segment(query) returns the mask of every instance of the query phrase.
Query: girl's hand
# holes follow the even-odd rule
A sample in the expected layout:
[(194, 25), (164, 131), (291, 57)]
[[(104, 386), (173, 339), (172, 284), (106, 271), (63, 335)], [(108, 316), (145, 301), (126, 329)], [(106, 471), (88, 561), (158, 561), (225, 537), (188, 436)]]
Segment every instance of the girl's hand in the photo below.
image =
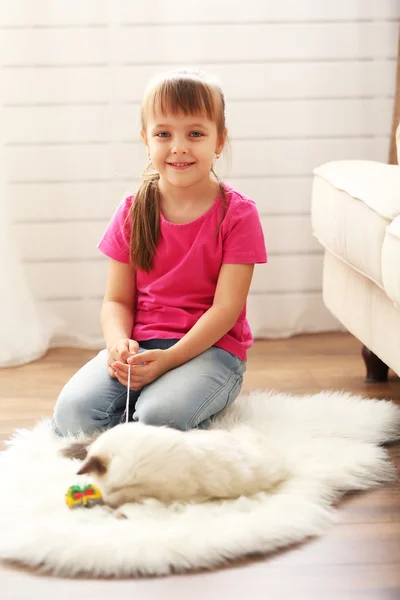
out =
[(118, 362), (126, 364), (129, 357), (137, 353), (139, 349), (139, 345), (136, 341), (129, 339), (121, 339), (114, 344), (109, 351), (108, 358), (107, 366), (109, 375), (114, 378), (118, 378), (118, 372), (114, 369), (112, 365), (118, 361)]
[[(130, 357), (127, 362), (131, 365), (130, 385), (130, 389), (136, 391), (140, 390), (147, 385), (165, 373), (172, 367), (166, 350), (155, 349), (143, 352)], [(128, 365), (119, 361), (112, 364), (113, 369), (116, 371), (118, 380), (127, 387), (128, 381)]]

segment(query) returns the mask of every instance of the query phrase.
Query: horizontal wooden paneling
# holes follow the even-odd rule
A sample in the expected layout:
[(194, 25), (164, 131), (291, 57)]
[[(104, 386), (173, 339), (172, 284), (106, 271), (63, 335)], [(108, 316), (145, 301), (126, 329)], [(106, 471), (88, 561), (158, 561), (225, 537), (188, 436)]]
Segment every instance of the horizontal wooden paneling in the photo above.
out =
[(262, 217), (261, 220), (265, 237), (271, 254), (298, 254), (314, 252), (321, 252), (321, 247), (319, 243), (312, 234), (310, 215), (298, 216), (283, 215), (285, 216), (276, 216)]
[[(394, 59), (359, 62), (349, 58), (349, 62), (310, 62), (306, 63), (292, 62), (281, 63), (215, 64), (205, 64), (202, 60), (198, 65), (201, 69), (215, 74), (221, 80), (227, 101), (242, 100), (286, 99), (293, 100), (304, 98), (345, 98), (369, 96), (382, 97), (392, 97), (394, 93), (396, 64)], [(146, 85), (149, 79), (164, 69), (165, 65), (151, 65), (123, 66), (113, 67), (112, 72), (108, 66), (87, 67), (9, 68), (4, 70), (2, 76), (4, 84), (2, 92), (5, 104), (22, 105), (61, 103), (93, 103), (106, 102), (114, 97), (114, 101), (129, 102), (140, 102)]]
[[(13, 222), (40, 222), (66, 220), (109, 220), (120, 200), (134, 192), (140, 183), (138, 180), (126, 181), (103, 182), (10, 184), (7, 187), (7, 195), (10, 200), (10, 215)], [(311, 175), (306, 177), (280, 178), (257, 178), (229, 179), (228, 183), (241, 193), (255, 200), (261, 215), (309, 214), (311, 199)]]
[(251, 294), (281, 293), (316, 292), (320, 292), (322, 288), (323, 254), (307, 255), (296, 255), (289, 256), (273, 254), (269, 256), (269, 263), (262, 265), (256, 265), (251, 288)]
[[(112, 181), (94, 181), (96, 182), (63, 183), (11, 184), (7, 185), (7, 194), (10, 200), (10, 217), (15, 222), (41, 222), (67, 220), (71, 221), (78, 220), (109, 220), (120, 200), (124, 197), (131, 194), (139, 185), (139, 181), (126, 182)], [(311, 183), (308, 181), (307, 194), (310, 199)]]
[[(321, 293), (314, 293), (249, 295), (247, 306), (247, 311), (250, 325), (254, 338), (269, 338), (284, 337), (292, 335), (294, 330), (298, 333), (305, 332), (328, 331), (342, 328), (337, 321), (324, 306)], [(74, 300), (54, 300), (40, 301), (40, 306), (64, 320), (68, 326), (71, 335), (76, 334), (96, 340), (103, 346), (100, 322), (101, 299), (78, 299)]]
[(6, 143), (23, 144), (61, 142), (59, 143), (109, 141), (113, 135), (111, 106), (107, 105), (93, 105), (91, 106), (66, 106), (4, 107), (3, 112), (4, 121), (3, 138)]
[[(24, 264), (24, 270), (31, 289), (37, 299), (51, 299), (102, 298), (104, 293), (107, 273), (107, 259), (99, 260), (64, 261), (45, 263), (41, 262)], [(315, 292), (320, 292), (322, 287), (322, 275), (323, 259), (322, 255), (305, 255), (303, 256), (272, 256), (268, 264), (256, 266), (251, 289), (251, 294), (276, 293), (296, 293), (300, 291)]]
[(4, 2), (0, 3), (0, 23), (4, 26), (24, 26), (26, 27), (34, 25), (57, 26), (62, 26), (86, 24), (106, 24), (108, 19), (108, 0), (69, 0), (66, 2), (63, 0), (35, 0), (35, 2), (31, 2), (24, 0), (13, 0), (10, 2)]
[(3, 30), (0, 40), (3, 66), (34, 65), (95, 64), (106, 64), (109, 59), (109, 42), (107, 28), (52, 29), (27, 29)]
[(296, 294), (273, 294), (253, 295), (249, 296), (247, 304), (247, 312), (252, 333), (255, 338), (281, 338), (288, 337), (296, 333), (334, 330), (343, 328), (325, 307), (320, 293), (311, 293), (304, 292)]
[[(230, 138), (234, 140), (239, 139), (297, 138), (330, 137), (351, 137), (373, 135), (387, 135), (391, 124), (392, 99), (382, 99), (326, 100), (291, 101), (245, 101), (230, 102), (227, 107), (226, 116)], [(139, 141), (140, 107), (136, 105), (119, 107), (116, 117), (115, 128), (115, 136), (122, 140)], [(57, 122), (57, 109), (53, 109), (53, 113), (49, 111), (50, 116)], [(102, 109), (97, 108), (100, 120), (102, 116)], [(26, 109), (27, 113), (36, 110), (41, 109)], [(36, 137), (40, 139), (40, 131)], [(38, 113), (39, 120), (42, 114)], [(25, 135), (22, 131), (21, 138)], [(63, 108), (59, 112), (67, 110)]]
[[(77, 181), (109, 181), (113, 176), (113, 169), (111, 149), (109, 144), (100, 145), (29, 147), (9, 147), (5, 149), (5, 173), (7, 181)], [(139, 156), (136, 160), (136, 164), (139, 165)], [(130, 168), (131, 173), (136, 172)], [(137, 148), (136, 153), (140, 154)]]
[(296, 101), (259, 101), (230, 103), (226, 111), (230, 134), (233, 139), (240, 138), (250, 138), (257, 139), (276, 138), (351, 137), (373, 135), (387, 135), (391, 124), (392, 99), (370, 99), (342, 100), (336, 100)]
[(111, 93), (109, 68), (105, 66), (79, 67), (60, 68), (56, 66), (47, 68), (28, 67), (24, 68), (15, 68), (11, 67), (3, 70), (2, 77), (4, 84), (3, 94), (4, 104), (21, 105), (31, 105), (37, 103), (48, 105), (52, 103), (91, 103), (106, 102), (110, 99)]
[(154, 0), (150, 3), (140, 2), (128, 2), (124, 0), (68, 0), (35, 0), (34, 4), (22, 0), (1, 3), (0, 22), (5, 26), (54, 25), (61, 26), (85, 24), (106, 24), (109, 18), (116, 22), (140, 25), (147, 23), (161, 24), (170, 22), (174, 23), (197, 22), (201, 23), (220, 22), (225, 23), (267, 20), (272, 21), (315, 21), (373, 19), (392, 19), (400, 16), (400, 9), (397, 0), (337, 0), (333, 3), (316, 0), (280, 0), (280, 2), (251, 0), (244, 3), (239, 0), (203, 0), (199, 2), (187, 2), (187, 0), (175, 0), (171, 11), (171, 3), (164, 0)]
[[(312, 137), (345, 137), (375, 135), (386, 135), (390, 127), (393, 99), (369, 99), (337, 100), (291, 101), (265, 101), (231, 102), (227, 108), (226, 115), (231, 140), (251, 138), (255, 139)], [(129, 106), (120, 106), (114, 115), (110, 106), (63, 106), (7, 107), (3, 109), (4, 123), (3, 137), (6, 143), (35, 143), (105, 141), (113, 139), (140, 141), (140, 108), (137, 104)]]
[[(116, 176), (122, 178), (132, 178), (142, 171), (147, 162), (144, 149), (140, 143), (127, 144), (72, 145), (64, 146), (6, 147), (5, 152), (5, 172), (7, 181), (21, 182), (110, 180)], [(327, 161), (345, 159), (362, 159), (386, 161), (388, 149), (388, 137), (314, 140), (301, 139), (297, 140), (237, 141), (232, 144), (232, 166), (229, 171), (223, 165), (218, 167), (222, 177), (255, 177), (294, 175), (299, 176), (310, 175), (315, 167)]]
[(30, 288), (37, 299), (85, 299), (92, 298), (99, 299), (103, 297), (105, 288), (107, 269), (107, 260), (95, 261), (87, 261), (83, 260), (72, 262), (57, 262), (45, 263), (25, 264), (24, 267), (25, 274)]
[[(237, 62), (275, 60), (325, 60), (353, 58), (381, 58), (394, 57), (398, 30), (397, 22), (381, 23), (278, 24), (242, 25), (208, 25), (200, 26), (190, 25), (184, 28), (173, 26), (164, 26), (157, 34), (157, 47), (147, 43), (155, 29), (145, 26), (132, 30), (123, 27), (115, 41), (113, 58), (116, 62), (139, 63), (148, 63), (161, 61), (159, 47), (163, 48), (162, 63), (190, 63), (197, 61), (225, 62), (230, 61)], [(182, 61), (182, 48), (185, 48), (184, 61)], [(146, 54), (140, 51), (146, 47)]]
[[(108, 221), (100, 221), (93, 222), (59, 222), (46, 224), (38, 223), (31, 223), (13, 224), (12, 231), (18, 253), (21, 259), (30, 261), (75, 259), (82, 260), (86, 258), (97, 258), (101, 256), (96, 246), (107, 226)], [(312, 235), (309, 216), (286, 216), (278, 216), (262, 217), (261, 219), (270, 254), (284, 254), (320, 252), (320, 245)]]
[[(227, 100), (244, 99), (290, 98), (317, 97), (328, 98), (370, 95), (394, 95), (395, 60), (379, 60), (372, 62), (362, 62), (349, 58), (349, 62), (310, 62), (306, 63), (296, 62), (229, 64), (209, 64), (199, 61), (199, 67), (208, 72), (214, 73), (221, 80)], [(165, 67), (159, 65), (149, 66), (120, 66), (115, 69), (116, 97), (122, 100), (140, 102), (142, 93), (148, 80)]]
[(227, 181), (233, 188), (255, 200), (259, 211), (261, 215), (304, 214), (310, 213), (312, 176), (310, 175), (299, 177), (249, 178), (236, 179), (228, 177)]
[(81, 336), (100, 337), (100, 305), (104, 289), (107, 260), (95, 247), (120, 199), (137, 188), (140, 173), (147, 161), (142, 144), (138, 143), (139, 105), (148, 78), (169, 66), (195, 65), (220, 77), (227, 101), (227, 120), (232, 143), (231, 160), (217, 161), (221, 177), (255, 200), (262, 218), (270, 262), (256, 267), (249, 300), (249, 319), (255, 336), (272, 337), (338, 327), (322, 303), (322, 249), (312, 235), (309, 215), (313, 167), (330, 160), (355, 158), (386, 161), (394, 90), (398, 25), (400, 5), (396, 0), (338, 0), (334, 3), (311, 0), (258, 1), (189, 2), (178, 0), (173, 5), (161, 0), (146, 4), (121, 0), (36, 0), (18, 0), (0, 5), (2, 80), (2, 140), (5, 144), (5, 173), (13, 227), (12, 232), (30, 287), (43, 306), (66, 320), (67, 329)]
[(216, 3), (212, 0), (203, 0), (199, 2), (187, 2), (187, 0), (176, 0), (172, 11), (170, 3), (163, 0), (157, 0), (149, 4), (145, 3), (136, 4), (122, 0), (113, 0), (113, 11), (114, 17), (117, 21), (138, 24), (146, 23), (185, 22), (198, 22), (202, 23), (219, 22), (227, 23), (232, 22), (261, 21), (317, 21), (342, 20), (375, 19), (396, 18), (400, 16), (400, 8), (397, 0), (337, 0), (333, 3), (316, 0), (282, 0), (278, 2), (272, 0), (250, 0), (244, 3), (240, 0), (220, 0)]
[[(110, 60), (115, 63), (147, 64), (151, 63), (166, 64), (187, 64), (199, 61), (215, 63), (282, 60), (312, 60), (394, 58), (398, 28), (397, 22), (358, 22), (360, 23), (219, 25), (214, 24), (179, 26), (165, 25), (157, 31), (157, 44), (148, 44), (154, 35), (154, 28), (146, 26), (132, 28), (126, 27), (120, 28), (117, 35), (111, 37), (106, 28), (87, 28), (4, 30), (0, 48), (2, 52), (4, 65), (47, 65), (102, 64)], [(182, 48), (186, 49), (182, 61)], [(246, 39), (245, 43), (237, 42)]]
[(22, 260), (32, 261), (49, 260), (53, 261), (70, 259), (81, 260), (92, 258), (99, 258), (103, 255), (96, 247), (109, 221), (99, 221), (97, 222), (80, 222), (76, 223), (62, 222), (47, 224), (22, 224), (13, 226), (13, 235), (18, 253)]
[(100, 319), (100, 314), (102, 299), (79, 299), (77, 300), (54, 300), (38, 301), (39, 307), (63, 320), (69, 335), (71, 338), (75, 337), (79, 340), (86, 337), (91, 341), (90, 347), (95, 347), (96, 340), (100, 347), (104, 347), (104, 342), (101, 330)]

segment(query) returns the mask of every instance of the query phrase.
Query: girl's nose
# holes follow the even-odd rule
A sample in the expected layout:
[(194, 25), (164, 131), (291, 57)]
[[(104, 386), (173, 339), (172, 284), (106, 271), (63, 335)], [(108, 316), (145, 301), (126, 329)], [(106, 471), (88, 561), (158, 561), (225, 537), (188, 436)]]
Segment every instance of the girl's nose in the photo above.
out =
[(174, 142), (172, 146), (172, 153), (177, 154), (184, 154), (188, 153), (188, 146), (187, 141), (183, 140), (174, 140)]

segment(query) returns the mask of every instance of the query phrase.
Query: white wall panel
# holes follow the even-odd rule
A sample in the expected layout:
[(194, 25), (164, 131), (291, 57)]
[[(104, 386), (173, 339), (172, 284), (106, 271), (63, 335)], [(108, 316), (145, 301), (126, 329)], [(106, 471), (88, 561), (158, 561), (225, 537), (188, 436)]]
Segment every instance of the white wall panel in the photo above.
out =
[[(276, 294), (253, 295), (248, 298), (248, 317), (254, 336), (262, 338), (283, 338), (291, 335), (300, 328), (304, 331), (315, 332), (342, 328), (336, 320), (326, 309), (323, 304), (321, 293)], [(85, 323), (84, 332), (89, 338), (96, 340), (99, 348), (103, 347), (99, 323), (101, 300), (82, 299), (68, 301), (62, 300), (53, 300), (41, 301), (40, 305), (49, 311), (53, 312), (68, 323), (70, 335), (78, 334), (82, 336), (82, 324)]]
[(109, 45), (108, 32), (106, 27), (98, 28), (74, 28), (18, 29), (4, 29), (0, 40), (3, 65), (7, 67), (23, 65), (24, 66), (56, 65), (103, 64), (109, 60)]
[(175, 0), (172, 11), (170, 2), (163, 0), (155, 0), (151, 3), (135, 3), (124, 0), (113, 0), (113, 11), (115, 19), (122, 23), (133, 23), (139, 25), (150, 22), (160, 24), (172, 22), (198, 22), (202, 23), (219, 22), (225, 23), (249, 21), (257, 22), (261, 20), (285, 22), (302, 21), (310, 22), (315, 21), (344, 20), (391, 19), (400, 17), (400, 8), (397, 0), (341, 0), (337, 0), (333, 3), (316, 0), (282, 0), (278, 2), (274, 0), (248, 0), (244, 2), (237, 0), (220, 0), (216, 2), (212, 0), (201, 0), (201, 2), (189, 2), (185, 0)]
[(37, 0), (33, 3), (22, 0), (12, 0), (12, 2), (3, 2), (0, 6), (0, 22), (9, 27), (38, 25), (59, 26), (90, 24), (106, 24), (109, 18), (124, 25), (133, 23), (137, 26), (150, 23), (154, 24), (195, 22), (200, 23), (227, 23), (249, 21), (266, 21), (301, 22), (382, 19), (394, 19), (400, 17), (400, 8), (397, 0), (337, 0), (333, 3), (316, 0), (281, 0), (277, 2), (273, 0), (248, 0), (244, 3), (238, 0), (204, 0), (199, 1), (175, 0), (172, 11), (170, 0), (154, 0), (150, 3), (140, 2), (130, 2), (126, 0), (78, 0)]
[[(274, 138), (278, 139), (339, 137), (344, 138), (362, 136), (386, 136), (391, 124), (392, 99), (355, 99), (283, 100), (275, 101), (271, 100), (233, 101), (227, 106), (226, 115), (230, 139), (234, 141), (240, 139), (252, 139), (256, 140)], [(140, 108), (139, 104), (121, 106), (115, 121), (115, 135), (119, 140), (140, 141)], [(94, 107), (93, 112), (97, 111), (100, 120), (101, 108)], [(33, 113), (36, 109), (27, 109)]]
[(113, 175), (111, 146), (107, 144), (68, 145), (64, 144), (41, 146), (21, 146), (17, 147), (9, 146), (5, 148), (5, 169), (8, 182), (34, 181), (38, 182), (51, 181), (109, 181)]
[[(48, 262), (25, 262), (24, 267), (26, 275), (36, 298), (41, 300), (54, 299), (72, 300), (78, 298), (102, 299), (106, 277), (106, 266), (107, 258), (99, 260), (67, 260)], [(322, 255), (284, 256), (271, 256), (269, 265), (256, 265), (254, 277), (251, 288), (251, 295), (280, 294), (298, 293), (303, 288), (304, 293), (321, 292), (321, 278), (323, 259)]]
[[(394, 93), (396, 64), (394, 58), (370, 62), (355, 60), (352, 56), (346, 61), (319, 61), (317, 56), (314, 61), (301, 62), (295, 57), (290, 61), (246, 63), (242, 61), (240, 64), (206, 63), (202, 60), (197, 63), (198, 67), (219, 77), (222, 83), (227, 100), (262, 99), (274, 98), (295, 100), (299, 98), (325, 98), (375, 96), (391, 95)], [(148, 80), (165, 67), (157, 63), (156, 65), (117, 66), (115, 70), (116, 94), (121, 101), (140, 102), (142, 92)]]
[[(132, 178), (146, 166), (146, 158), (144, 149), (140, 143), (124, 144), (93, 144), (89, 143), (84, 145), (23, 146), (19, 147), (8, 146), (5, 150), (5, 168), (8, 181), (16, 182), (31, 181), (75, 181), (108, 180), (115, 175), (124, 178)], [(380, 138), (302, 140), (238, 141), (234, 143), (232, 155), (232, 167), (229, 173), (233, 178), (244, 177), (262, 177), (266, 175), (310, 175), (314, 167), (330, 160), (351, 159), (386, 160), (389, 136)]]
[[(382, 136), (386, 135), (391, 123), (392, 99), (369, 99), (337, 100), (291, 101), (262, 101), (232, 102), (228, 107), (226, 114), (230, 138), (234, 141), (240, 139), (298, 138), (333, 137)], [(113, 115), (111, 105), (104, 104), (87, 106), (33, 106), (5, 107), (3, 112), (4, 118), (4, 134), (9, 144), (32, 144), (55, 143), (62, 139), (64, 143), (99, 141), (106, 142), (114, 136), (119, 140), (140, 141), (140, 108), (138, 104), (120, 107), (117, 115)], [(241, 117), (248, 114), (246, 121)]]
[(107, 102), (110, 98), (111, 94), (109, 70), (107, 66), (78, 66), (68, 67), (53, 66), (41, 68), (37, 67), (12, 67), (4, 69), (2, 76), (4, 84), (3, 95), (5, 106), (25, 106), (29, 107), (41, 104), (48, 106), (54, 104), (60, 104), (67, 107), (72, 104), (81, 103), (94, 103)]
[[(396, 63), (393, 59), (366, 61), (353, 60), (334, 62), (303, 62), (293, 61), (274, 63), (210, 64), (198, 63), (198, 67), (215, 74), (222, 82), (227, 101), (282, 99), (288, 100), (325, 98), (330, 99), (340, 98), (387, 97), (394, 93)], [(49, 105), (53, 104), (64, 105), (108, 102), (113, 95), (120, 102), (140, 102), (143, 90), (148, 80), (165, 68), (165, 65), (116, 66), (112, 71), (106, 66), (87, 66), (63, 67), (55, 65), (41, 68), (35, 67), (6, 68), (3, 73), (3, 96), (5, 105), (31, 106), (37, 104)]]
[(48, 26), (65, 26), (86, 24), (106, 24), (108, 19), (108, 8), (109, 2), (106, 0), (69, 0), (66, 2), (63, 0), (36, 0), (32, 2), (25, 0), (13, 0), (10, 2), (4, 2), (0, 3), (0, 21), (4, 26), (13, 27)]
[[(284, 24), (220, 25), (215, 24), (178, 26), (166, 25), (156, 31), (156, 43), (154, 43), (155, 29), (146, 25), (139, 27), (121, 27), (113, 38), (106, 27), (89, 28), (4, 29), (1, 38), (1, 50), (5, 66), (103, 64), (110, 60), (115, 63), (140, 64), (158, 63), (164, 65), (169, 63), (188, 64), (199, 61), (211, 63), (284, 60), (314, 60), (394, 58), (398, 31), (397, 22), (385, 22)], [(185, 48), (184, 59), (182, 49)]]
[(219, 174), (239, 191), (255, 199), (262, 219), (269, 255), (269, 264), (256, 267), (249, 300), (249, 318), (255, 336), (283, 336), (302, 331), (315, 331), (339, 327), (321, 302), (322, 250), (311, 234), (310, 213), (312, 169), (319, 164), (336, 159), (387, 160), (388, 146), (395, 79), (397, 39), (400, 3), (396, 0), (337, 0), (333, 3), (316, 0), (250, 0), (246, 3), (230, 0), (191, 2), (176, 0), (173, 7), (164, 0), (145, 3), (120, 0), (16, 0), (0, 3), (0, 38), (3, 132), (6, 180), (15, 247), (24, 262), (27, 279), (39, 303), (63, 318), (69, 330), (92, 338), (100, 336), (99, 312), (108, 262), (95, 247), (119, 201), (136, 189), (147, 157), (139, 141), (139, 104), (147, 80), (161, 70), (175, 66), (198, 66), (217, 75), (222, 81), (227, 103), (227, 120), (231, 141), (230, 158), (218, 161)]
[[(34, 223), (61, 221), (79, 221), (84, 220), (88, 221), (101, 219), (108, 221), (120, 200), (137, 188), (139, 181), (128, 182), (110, 181), (76, 182), (61, 183), (48, 181), (44, 183), (20, 184), (9, 184), (8, 191), (10, 202), (10, 212), (13, 222)], [(311, 188), (310, 183), (305, 194), (310, 198), (309, 192)]]
[(102, 301), (99, 299), (90, 299), (81, 297), (80, 299), (63, 300), (53, 299), (39, 301), (39, 306), (45, 310), (56, 315), (65, 322), (69, 336), (73, 342), (75, 337), (81, 340), (80, 345), (85, 345), (82, 341), (83, 336), (87, 338), (87, 346), (92, 347), (104, 348), (104, 344), (101, 333), (100, 324), (100, 313)]
[[(66, 220), (72, 221), (109, 219), (120, 200), (134, 192), (140, 184), (139, 180), (118, 181), (73, 182), (17, 183), (8, 185), (8, 194), (11, 202), (10, 211), (13, 222), (40, 222)], [(228, 179), (227, 182), (240, 192), (254, 199), (261, 215), (309, 214), (311, 198), (311, 176), (297, 177), (283, 177)]]
[(279, 293), (275, 294), (251, 295), (248, 299), (247, 311), (251, 328), (254, 336), (262, 338), (283, 338), (291, 336), (294, 332), (303, 331), (310, 332), (327, 331), (335, 329), (343, 329), (337, 321), (326, 309), (323, 303), (321, 292), (310, 293), (309, 292), (297, 293), (285, 294)]
[(24, 265), (25, 273), (29, 284), (36, 298), (41, 300), (56, 299), (70, 300), (83, 298), (90, 299), (101, 299), (104, 292), (106, 281), (106, 274), (105, 261), (86, 261), (85, 260), (72, 262), (28, 263)]
[[(69, 222), (64, 220), (63, 221), (44, 223), (17, 223), (13, 225), (13, 234), (18, 252), (22, 259), (31, 261), (46, 260), (55, 260), (95, 258), (101, 256), (96, 246), (108, 224), (108, 220)], [(268, 249), (271, 254), (302, 254), (316, 252), (321, 252), (319, 243), (312, 235), (309, 216), (279, 216), (261, 217), (265, 236), (268, 243)]]
[(90, 258), (100, 258), (103, 254), (96, 248), (100, 238), (107, 225), (107, 221), (96, 222), (90, 221), (75, 223), (63, 222), (40, 224), (18, 224), (13, 226), (14, 239), (20, 258), (25, 261), (64, 261), (68, 259), (82, 260)]
[(59, 143), (61, 139), (63, 144), (78, 142), (107, 142), (112, 135), (111, 107), (106, 105), (78, 106), (29, 106), (7, 107), (3, 108), (4, 122), (4, 134), (9, 144), (30, 144)]
[[(282, 24), (188, 25), (184, 27), (166, 25), (156, 31), (157, 43), (149, 43), (155, 33), (154, 28), (149, 26), (121, 28), (118, 35), (114, 40), (112, 60), (118, 63), (167, 63), (188, 64), (194, 61), (233, 62), (284, 60), (297, 60), (362, 58), (366, 59), (395, 57), (398, 28), (397, 22), (385, 22)], [(70, 32), (66, 31), (60, 34), (65, 38), (64, 45)]]

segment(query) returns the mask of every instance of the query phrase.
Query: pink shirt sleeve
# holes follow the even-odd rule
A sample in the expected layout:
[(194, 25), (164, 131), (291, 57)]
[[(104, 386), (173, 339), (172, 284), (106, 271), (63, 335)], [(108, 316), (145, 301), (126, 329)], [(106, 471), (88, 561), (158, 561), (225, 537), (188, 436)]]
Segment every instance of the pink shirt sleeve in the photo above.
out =
[(247, 199), (237, 204), (226, 226), (222, 263), (225, 264), (234, 264), (239, 263), (246, 264), (267, 263), (267, 254), (262, 226), (256, 205), (253, 200)]
[(108, 257), (117, 261), (125, 263), (130, 263), (129, 252), (131, 229), (131, 221), (129, 213), (133, 199), (130, 195), (122, 201), (115, 212), (97, 247)]

